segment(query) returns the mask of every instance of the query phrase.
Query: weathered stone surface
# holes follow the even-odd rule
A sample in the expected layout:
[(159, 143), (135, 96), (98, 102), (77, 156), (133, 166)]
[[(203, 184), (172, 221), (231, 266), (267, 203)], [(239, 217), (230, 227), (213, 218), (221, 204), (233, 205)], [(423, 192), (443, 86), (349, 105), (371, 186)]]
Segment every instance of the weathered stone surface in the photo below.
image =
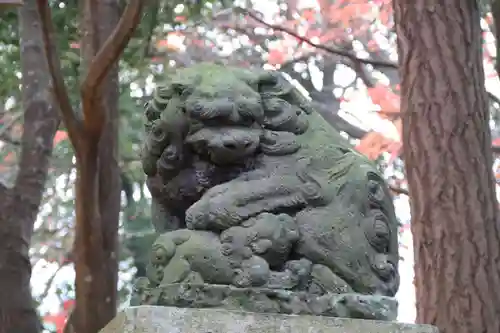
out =
[(150, 306), (141, 306), (137, 307), (131, 307), (118, 314), (100, 333), (438, 333), (437, 329), (431, 326), (423, 325), (413, 325), (398, 323), (365, 320), (347, 319), (317, 316), (302, 316), (228, 311), (211, 309), (196, 309)]
[[(259, 308), (262, 295), (276, 312), (289, 313), (286, 297), (276, 297), (269, 303), (269, 295), (294, 295), (289, 299), (320, 300), (328, 306), (296, 312), (373, 319), (389, 320), (395, 316), (395, 307), (389, 306), (390, 314), (380, 311), (380, 296), (393, 297), (399, 287), (397, 221), (390, 193), (376, 165), (354, 150), (347, 141), (312, 109), (307, 99), (278, 72), (227, 67), (211, 64), (199, 64), (179, 71), (166, 79), (167, 84), (156, 89), (154, 97), (146, 107), (146, 137), (142, 157), (143, 167), (153, 199), (152, 216), (156, 231), (161, 234), (152, 247), (146, 281), (138, 281), (133, 298), (138, 304), (199, 306), (203, 304), (229, 308), (223, 302), (235, 300), (234, 296), (250, 303), (236, 308), (254, 311)], [(203, 292), (197, 292), (195, 302), (192, 293), (174, 292), (175, 298), (148, 298), (146, 293), (161, 294), (179, 284), (197, 289), (199, 285), (207, 285)], [(230, 297), (212, 297), (222, 289), (218, 285), (225, 285)], [(348, 303), (347, 310), (335, 301), (343, 298)], [(241, 296), (243, 290), (247, 291), (248, 297)], [(359, 297), (345, 296), (358, 293)], [(357, 307), (364, 311), (352, 311)]]
[(153, 288), (144, 287), (135, 295), (142, 295), (137, 299), (133, 299), (130, 305), (150, 305), (169, 306), (183, 308), (218, 308), (230, 310), (266, 313), (298, 314), (379, 320), (395, 320), (397, 312), (397, 301), (391, 297), (372, 295), (365, 295), (353, 293), (328, 293), (320, 295), (306, 292), (296, 292), (288, 290), (263, 288), (239, 288), (228, 285), (198, 284), (171, 284)]

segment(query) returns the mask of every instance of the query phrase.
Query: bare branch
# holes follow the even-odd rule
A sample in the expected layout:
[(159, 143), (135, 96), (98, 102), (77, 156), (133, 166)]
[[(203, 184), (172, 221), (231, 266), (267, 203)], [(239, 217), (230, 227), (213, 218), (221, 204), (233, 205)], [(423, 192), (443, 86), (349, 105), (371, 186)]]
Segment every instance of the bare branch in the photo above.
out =
[(37, 298), (41, 301), (47, 297), (51, 287), (52, 287), (54, 281), (59, 272), (66, 266), (72, 262), (67, 261), (63, 263), (62, 263), (50, 277), (46, 283), (46, 285), (43, 291)]
[(366, 70), (366, 66), (360, 61), (356, 59), (357, 60), (352, 60), (352, 64), (353, 68), (358, 75), (361, 79), (367, 88), (374, 88), (376, 84), (376, 83), (372, 75)]
[(495, 95), (490, 92), (486, 92), (488, 93), (488, 96), (492, 101), (497, 103), (500, 104), (500, 99)]
[(360, 139), (366, 135), (368, 132), (352, 124), (332, 110), (325, 105), (315, 101), (311, 101), (316, 111), (322, 116), (324, 120), (339, 131), (342, 131), (346, 133), (351, 137), (356, 139)]
[[(147, 28), (146, 40), (144, 44), (144, 50), (142, 56), (143, 59), (147, 57), (150, 52), (151, 43), (153, 36), (155, 27), (157, 26), (158, 22), (158, 15), (160, 3), (159, 1), (155, 1), (148, 11), (151, 17), (150, 21), (148, 22), (149, 24)], [(145, 14), (146, 18), (149, 15)]]
[(131, 38), (137, 27), (140, 22), (142, 10), (144, 4), (144, 0), (130, 0), (125, 9), (123, 14), (113, 32), (108, 38), (91, 63), (88, 71), (82, 82), (81, 91), (84, 117), (85, 127), (94, 133), (99, 133), (104, 123), (103, 119), (105, 115), (95, 111), (99, 108), (94, 108), (93, 105), (98, 94), (100, 85), (111, 68), (116, 62)]
[(80, 145), (81, 129), (81, 124), (75, 113), (71, 104), (62, 73), (60, 59), (55, 41), (55, 35), (51, 12), (48, 2), (48, 0), (37, 0), (38, 11), (40, 16), (41, 25), (45, 51), (48, 65), (52, 80), (54, 97), (58, 103), (62, 118), (68, 131), (68, 135), (77, 152), (79, 151), (78, 146)]
[(74, 325), (76, 313), (73, 308), (67, 317), (68, 318), (65, 324), (63, 331), (63, 333), (75, 333)]
[[(390, 52), (380, 46), (380, 44), (376, 40), (378, 39), (374, 35), (373, 31), (368, 30), (365, 34), (360, 35), (356, 37), (364, 46), (365, 44), (365, 50), (369, 55), (371, 59), (389, 61), (390, 57)], [(384, 74), (389, 80), (391, 85), (395, 85), (400, 83), (399, 74), (397, 68), (380, 68), (380, 67), (376, 69)], [(371, 41), (376, 41), (378, 47), (373, 50), (367, 47), (366, 47), (371, 39)]]
[(91, 57), (87, 57), (83, 54), (83, 60), (91, 59), (96, 55), (100, 47), (98, 33), (98, 0), (85, 0), (84, 3), (83, 13), (84, 26), (88, 28), (89, 30), (82, 32), (91, 38), (87, 40), (82, 40), (83, 43), (85, 43), (85, 48), (90, 51)]
[(315, 43), (308, 39), (293, 31), (282, 26), (268, 23), (262, 19), (253, 11), (240, 7), (235, 7), (234, 11), (239, 14), (245, 14), (253, 19), (269, 28), (286, 33), (296, 38), (302, 42), (321, 50), (334, 54), (340, 55), (348, 58), (354, 61), (357, 61), (365, 64), (369, 64), (374, 66), (392, 68), (398, 68), (398, 65), (395, 63), (387, 61), (370, 59), (363, 59), (356, 56), (353, 52), (337, 48)]
[(12, 7), (22, 6), (23, 4), (23, 0), (0, 0), (0, 10), (9, 9)]
[(393, 192), (397, 194), (401, 194), (409, 196), (409, 191), (406, 189), (393, 185), (389, 185), (389, 189)]

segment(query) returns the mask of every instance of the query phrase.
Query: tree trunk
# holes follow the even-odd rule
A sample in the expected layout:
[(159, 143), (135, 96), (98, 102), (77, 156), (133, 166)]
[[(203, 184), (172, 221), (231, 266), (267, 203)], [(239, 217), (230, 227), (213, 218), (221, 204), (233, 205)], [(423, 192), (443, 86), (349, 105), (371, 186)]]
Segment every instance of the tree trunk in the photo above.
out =
[(109, 322), (116, 312), (117, 251), (117, 233), (120, 189), (117, 162), (117, 117), (118, 83), (116, 66), (120, 56), (140, 22), (144, 1), (140, 0), (129, 0), (116, 26), (118, 5), (118, 0), (87, 0), (79, 2), (82, 18), (80, 29), (81, 37), (82, 62), (84, 73), (80, 89), (82, 110), (81, 115), (77, 115), (69, 100), (62, 73), (57, 48), (55, 44), (55, 32), (48, 0), (37, 0), (38, 9), (42, 19), (43, 36), (46, 55), (54, 85), (54, 92), (61, 107), (61, 115), (68, 130), (68, 135), (75, 150), (77, 165), (76, 196), (75, 200), (76, 218), (74, 251), (75, 255), (75, 283), (76, 305), (74, 311), (74, 331), (81, 333), (96, 333)]
[[(99, 202), (104, 251), (107, 255), (106, 262), (106, 284), (108, 305), (104, 316), (107, 323), (116, 315), (117, 301), (118, 266), (118, 234), (121, 192), (121, 186), (118, 147), (119, 110), (118, 106), (119, 92), (118, 67), (116, 63), (103, 81), (103, 106), (107, 115), (106, 121), (99, 144)], [(120, 19), (119, 1), (115, 0), (100, 1), (98, 22), (99, 26), (99, 39), (104, 42), (111, 34)]]
[(105, 255), (102, 246), (101, 220), (98, 209), (98, 158), (97, 145), (92, 139), (87, 142), (83, 142), (77, 161), (76, 197), (75, 199), (76, 213), (75, 242), (74, 246), (75, 260), (75, 292), (77, 301), (75, 307), (75, 332), (96, 333), (103, 327), (104, 318), (100, 314), (107, 311), (105, 299), (107, 291), (103, 282), (106, 278)]
[(29, 0), (19, 9), (21, 42), (22, 92), (24, 112), (24, 129), (21, 142), (22, 146), (19, 168), (14, 187), (8, 188), (0, 184), (0, 286), (0, 333), (22, 332), (27, 333), (36, 333), (41, 331), (41, 324), (35, 309), (30, 287), (31, 267), (29, 256), (29, 248), (34, 224), (42, 198), (53, 144), (53, 138), (59, 124), (58, 114), (52, 102), (48, 68), (40, 59), (44, 58), (42, 39), (40, 31), (40, 21), (34, 0)]
[(500, 333), (500, 276), (499, 272), (500, 228), (497, 216), (497, 206), (492, 169), (491, 139), (487, 98), (484, 81), (481, 32), (477, 2), (469, 0), (394, 0), (395, 17), (401, 79), (403, 130), (403, 140), (406, 172), (411, 200), (412, 228), (415, 258), (415, 280), (417, 295), (417, 322), (436, 325), (441, 333)]
[[(94, 138), (90, 132), (84, 145), (86, 153), (79, 158), (79, 168), (80, 180), (77, 186), (80, 191), (78, 197), (79, 206), (77, 221), (77, 238), (75, 244), (75, 251), (79, 257), (76, 263), (76, 291), (77, 301), (74, 324), (76, 332), (96, 333), (102, 328), (116, 315), (118, 266), (117, 256), (119, 214), (120, 210), (120, 171), (118, 165), (118, 69), (116, 63), (106, 76), (100, 88), (102, 92), (99, 96), (95, 96), (94, 112), (103, 114), (105, 123), (99, 136)], [(94, 2), (90, 1), (83, 2), (83, 21), (81, 26), (83, 31), (82, 46), (83, 64), (88, 69), (97, 52), (112, 32), (120, 18), (120, 9), (116, 0)], [(98, 26), (95, 32), (94, 25)]]
[[(105, 315), (108, 311), (106, 302), (107, 294), (107, 270), (106, 266), (107, 256), (103, 248), (103, 237), (101, 227), (101, 219), (99, 205), (99, 174), (98, 146), (100, 134), (90, 130), (83, 125), (81, 129), (84, 134), (81, 139), (81, 145), (75, 147), (77, 166), (76, 194), (75, 198), (76, 214), (75, 241), (74, 245), (75, 261), (75, 287), (76, 303), (73, 313), (74, 317), (71, 323), (75, 332), (96, 333), (106, 324)], [(96, 54), (99, 46), (98, 34), (94, 33), (94, 23), (91, 11), (95, 5), (95, 1), (79, 1), (82, 20), (80, 24), (83, 73), (88, 72), (90, 65)], [(102, 101), (98, 98), (94, 105), (96, 114), (102, 112)], [(91, 101), (83, 101), (83, 95), (81, 101), (91, 105)]]

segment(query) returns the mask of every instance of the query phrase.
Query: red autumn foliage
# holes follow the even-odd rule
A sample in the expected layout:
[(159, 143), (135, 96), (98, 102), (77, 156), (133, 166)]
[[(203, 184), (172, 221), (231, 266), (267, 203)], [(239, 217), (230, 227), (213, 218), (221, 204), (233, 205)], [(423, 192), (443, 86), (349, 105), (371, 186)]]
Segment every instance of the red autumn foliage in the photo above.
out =
[(56, 329), (56, 333), (63, 333), (66, 322), (69, 314), (73, 308), (76, 301), (72, 300), (68, 300), (64, 302), (61, 311), (55, 314), (50, 314), (43, 317), (43, 320), (44, 324), (49, 325), (54, 325)]
[[(325, 52), (303, 41), (306, 39), (321, 45), (326, 44), (343, 45), (351, 38), (366, 37), (371, 25), (375, 21), (386, 28), (392, 24), (392, 8), (390, 0), (340, 0), (333, 2), (326, 0), (319, 0), (319, 8), (310, 7), (300, 9), (294, 8), (300, 16), (292, 15), (286, 19), (278, 14), (274, 14), (274, 22), (268, 22), (298, 34), (296, 35), (274, 29), (273, 33), (277, 38), (269, 42), (266, 60), (268, 65), (271, 65), (278, 69), (287, 62), (305, 55)], [(373, 103), (380, 107), (379, 116), (384, 119), (397, 121), (399, 117), (399, 99), (397, 82), (393, 89), (384, 84), (376, 83), (372, 86), (367, 86), (367, 92)], [(372, 131), (361, 140), (356, 149), (373, 159), (378, 158), (382, 152), (389, 152), (394, 159), (400, 153), (400, 142), (385, 137), (383, 133), (377, 133)], [(157, 42), (157, 49), (179, 50), (178, 44), (169, 38), (173, 35), (182, 36), (182, 32), (177, 31), (169, 33), (166, 38)], [(266, 26), (256, 22), (251, 14), (245, 14), (242, 19), (243, 25), (236, 28), (262, 28)], [(366, 38), (365, 49), (371, 52), (376, 52), (381, 49), (380, 44), (372, 38)], [(234, 26), (233, 21), (223, 21), (218, 27), (231, 30)], [(199, 47), (196, 39), (190, 43)], [(399, 126), (395, 123), (396, 128), (400, 130)], [(328, 24), (325, 30), (325, 20)]]
[[(333, 2), (329, 0), (318, 0), (319, 8), (309, 7), (296, 10), (301, 15), (286, 19), (278, 15), (274, 15), (278, 25), (298, 33), (301, 39), (286, 33), (278, 33), (279, 38), (273, 41), (269, 48), (266, 60), (268, 64), (278, 68), (289, 60), (312, 53), (320, 54), (324, 52), (304, 42), (303, 38), (320, 44), (333, 43), (340, 45), (350, 38), (364, 37), (369, 31), (373, 37), (374, 32), (381, 29), (373, 27), (375, 23), (387, 30), (392, 27), (392, 7), (391, 0), (338, 0)], [(391, 86), (376, 82), (373, 86), (367, 86), (366, 91), (372, 102), (380, 107), (378, 114), (381, 118), (391, 120), (401, 135), (401, 123), (399, 113), (399, 83), (395, 83)], [(382, 133), (371, 131), (361, 139), (356, 149), (372, 159), (377, 159), (383, 152), (389, 152), (391, 160), (399, 156), (401, 149), (401, 142), (387, 137)], [(179, 51), (179, 39), (185, 35), (182, 31), (173, 31), (155, 44), (158, 50)], [(372, 38), (365, 39), (364, 45), (365, 51), (377, 53), (381, 48), (379, 42)], [(58, 131), (54, 139), (54, 145), (68, 138), (65, 131)], [(262, 27), (262, 24), (255, 24), (250, 15), (245, 15), (243, 21), (250, 26)], [(494, 58), (484, 44), (485, 60), (491, 65)], [(206, 47), (206, 40), (195, 40), (191, 41), (194, 46), (201, 47)], [(175, 22), (186, 22), (188, 17), (180, 15), (175, 17)], [(160, 63), (164, 60), (160, 57), (155, 56), (150, 60), (154, 63)], [(487, 24), (493, 24), (492, 16), (488, 14), (484, 18)], [(498, 74), (493, 70), (487, 73), (487, 78), (495, 78)], [(219, 27), (232, 28), (231, 23), (223, 22)], [(79, 43), (73, 42), (69, 46), (76, 50), (80, 47)], [(494, 146), (500, 146), (500, 142), (494, 142)], [(327, 30), (324, 24), (327, 19)]]
[(55, 146), (62, 141), (68, 139), (68, 135), (66, 131), (58, 130), (55, 135), (53, 141), (53, 145)]

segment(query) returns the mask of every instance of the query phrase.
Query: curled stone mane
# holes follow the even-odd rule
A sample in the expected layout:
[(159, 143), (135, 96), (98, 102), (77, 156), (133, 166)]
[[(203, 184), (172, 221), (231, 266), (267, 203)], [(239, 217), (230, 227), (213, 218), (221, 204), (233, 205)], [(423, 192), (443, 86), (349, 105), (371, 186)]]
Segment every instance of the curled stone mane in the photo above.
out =
[(295, 153), (300, 147), (294, 135), (304, 133), (308, 127), (307, 115), (312, 111), (303, 96), (289, 83), (278, 74), (271, 72), (254, 73), (239, 69), (228, 70), (232, 75), (221, 80), (214, 71), (219, 69), (212, 65), (202, 65), (187, 69), (172, 78), (169, 84), (157, 87), (151, 100), (146, 106), (146, 121), (145, 126), (147, 138), (143, 151), (143, 162), (145, 174), (152, 177), (157, 172), (170, 175), (184, 167), (186, 143), (199, 154), (209, 153), (223, 162), (228, 159), (233, 161), (259, 152), (270, 155), (283, 155)]
[(397, 305), (393, 297), (399, 287), (397, 222), (388, 188), (375, 165), (357, 152), (313, 110), (308, 100), (278, 72), (225, 67), (212, 64), (200, 64), (177, 72), (168, 78), (168, 83), (157, 88), (145, 111), (146, 138), (142, 154), (143, 167), (152, 196), (153, 223), (160, 236), (153, 246), (147, 278), (136, 283), (135, 304), (207, 307), (218, 307), (263, 312), (303, 313), (385, 320), (394, 318)]

